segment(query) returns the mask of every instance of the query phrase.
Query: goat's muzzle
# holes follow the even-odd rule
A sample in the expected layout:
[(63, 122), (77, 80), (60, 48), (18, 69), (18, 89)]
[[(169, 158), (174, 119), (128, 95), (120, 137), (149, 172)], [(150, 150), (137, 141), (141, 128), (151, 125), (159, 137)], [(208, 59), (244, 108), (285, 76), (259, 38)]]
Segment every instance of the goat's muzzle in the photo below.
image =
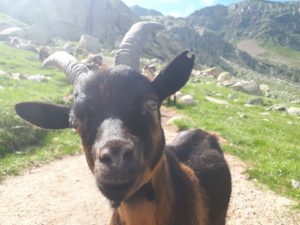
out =
[(134, 185), (139, 176), (139, 171), (141, 171), (141, 165), (136, 156), (135, 153), (136, 152), (133, 144), (129, 141), (114, 139), (115, 140), (110, 140), (100, 149), (96, 150), (98, 153), (96, 157), (95, 168), (94, 175), (95, 173), (97, 185), (101, 192), (109, 199), (113, 201), (120, 201), (124, 199), (129, 191)]
[(100, 163), (104, 164), (108, 167), (112, 167), (121, 168), (129, 164), (133, 163), (134, 159), (134, 146), (129, 142), (124, 141), (120, 140), (110, 140), (105, 146), (104, 148), (100, 150), (99, 159)]

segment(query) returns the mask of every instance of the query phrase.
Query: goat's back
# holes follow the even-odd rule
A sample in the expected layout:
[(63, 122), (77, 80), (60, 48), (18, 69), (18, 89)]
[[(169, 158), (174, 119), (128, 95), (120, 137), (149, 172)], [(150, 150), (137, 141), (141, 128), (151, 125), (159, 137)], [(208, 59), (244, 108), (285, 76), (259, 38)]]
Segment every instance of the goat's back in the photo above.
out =
[(206, 195), (205, 197), (209, 214), (210, 225), (221, 225), (225, 224), (225, 219), (229, 201), (231, 192), (231, 178), (229, 169), (217, 140), (216, 137), (208, 133), (198, 129), (194, 129), (192, 130), (184, 131), (179, 134), (171, 144), (171, 148), (180, 162), (188, 166), (192, 169), (199, 180), (199, 184)]

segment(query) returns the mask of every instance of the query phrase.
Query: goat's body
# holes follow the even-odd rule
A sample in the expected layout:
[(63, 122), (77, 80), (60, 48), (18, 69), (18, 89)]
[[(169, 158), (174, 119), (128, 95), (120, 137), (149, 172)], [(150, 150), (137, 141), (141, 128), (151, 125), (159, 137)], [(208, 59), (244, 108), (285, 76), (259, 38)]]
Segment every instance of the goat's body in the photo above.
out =
[[(111, 202), (115, 209), (110, 225), (224, 225), (231, 188), (229, 170), (217, 141), (212, 135), (199, 130), (183, 131), (170, 146), (165, 146), (165, 136), (161, 125), (160, 108), (162, 101), (180, 89), (188, 80), (194, 64), (195, 55), (186, 50), (174, 58), (167, 66), (163, 68), (154, 80), (150, 81), (135, 70), (127, 66), (122, 65), (131, 53), (132, 57), (138, 52), (131, 48), (116, 53), (115, 66), (108, 68), (102, 67), (95, 71), (91, 71), (87, 66), (79, 62), (72, 56), (63, 52), (54, 53), (45, 60), (42, 66), (55, 65), (65, 72), (74, 87), (74, 101), (71, 107), (35, 102), (20, 103), (16, 105), (16, 112), (24, 119), (42, 128), (53, 129), (74, 128), (80, 136), (88, 164), (95, 177), (98, 188)], [(130, 34), (125, 40), (133, 39)]]
[(117, 210), (116, 208), (110, 225), (136, 225), (140, 224), (147, 225), (224, 225), (231, 191), (230, 173), (222, 152), (215, 137), (205, 132), (198, 130), (192, 130), (180, 133), (171, 146), (167, 146), (165, 153), (152, 179), (147, 185), (143, 187), (129, 199), (123, 203)]

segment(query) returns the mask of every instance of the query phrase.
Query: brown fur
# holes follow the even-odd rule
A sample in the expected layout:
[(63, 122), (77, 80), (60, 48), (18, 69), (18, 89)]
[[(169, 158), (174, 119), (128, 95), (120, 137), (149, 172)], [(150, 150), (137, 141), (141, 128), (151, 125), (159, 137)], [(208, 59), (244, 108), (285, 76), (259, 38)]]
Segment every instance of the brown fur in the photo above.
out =
[[(149, 201), (146, 199), (142, 199), (139, 201), (129, 200), (122, 202), (120, 206), (117, 210), (125, 225), (141, 225), (139, 224), (148, 225), (163, 225), (167, 224), (168, 219), (171, 214), (171, 209), (174, 203), (174, 197), (168, 188), (170, 185), (170, 179), (169, 170), (165, 158), (162, 158), (155, 168), (152, 175), (148, 174), (144, 179), (145, 180), (150, 179), (152, 176), (151, 183), (153, 189), (156, 194), (155, 201)], [(111, 224), (116, 225), (113, 220)]]
[(193, 202), (194, 213), (195, 217), (195, 224), (201, 224), (206, 225), (208, 220), (208, 211), (205, 198), (205, 193), (201, 185), (199, 185), (199, 180), (192, 169), (186, 165), (182, 163), (180, 164), (181, 168), (188, 177), (188, 178), (192, 184), (193, 188), (191, 191), (192, 191), (195, 198)]
[(95, 177), (97, 187), (110, 201), (115, 210), (111, 220), (111, 225), (225, 225), (225, 217), (231, 192), (230, 172), (217, 141), (206, 133), (200, 130), (193, 130), (182, 132), (170, 146), (165, 146), (164, 133), (161, 124), (159, 107), (166, 98), (177, 91), (187, 82), (194, 64), (194, 55), (186, 51), (179, 55), (161, 71), (157, 77), (151, 82), (137, 71), (121, 65), (106, 69), (100, 69), (79, 78), (75, 87), (74, 102), (71, 108), (52, 104), (32, 102), (16, 104), (16, 111), (23, 118), (40, 127), (51, 129), (75, 128), (81, 139), (87, 162)]
[[(155, 197), (156, 201), (149, 201), (145, 198), (138, 201), (130, 200), (122, 202), (119, 208), (115, 212), (116, 215), (112, 217), (111, 225), (160, 225), (164, 225), (168, 224), (170, 216), (177, 212), (171, 212), (175, 203), (174, 196), (172, 192), (169, 168), (166, 161), (165, 157), (162, 158), (154, 170), (154, 174), (146, 176), (145, 180), (151, 178), (151, 184), (156, 195)], [(203, 190), (199, 184), (199, 180), (191, 168), (181, 162), (180, 168), (187, 177), (192, 186), (190, 193), (194, 198), (190, 206), (181, 206), (192, 209), (193, 219), (192, 225), (208, 225), (208, 210), (206, 205), (205, 194)]]

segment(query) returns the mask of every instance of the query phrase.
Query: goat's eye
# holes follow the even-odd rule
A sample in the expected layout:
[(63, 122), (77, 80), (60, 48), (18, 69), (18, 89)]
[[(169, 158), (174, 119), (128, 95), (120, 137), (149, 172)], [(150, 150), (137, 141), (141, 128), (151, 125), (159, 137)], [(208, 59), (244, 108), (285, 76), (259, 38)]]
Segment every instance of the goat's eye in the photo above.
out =
[(146, 103), (148, 109), (152, 111), (156, 111), (158, 109), (158, 105), (156, 101), (154, 100), (148, 100)]

